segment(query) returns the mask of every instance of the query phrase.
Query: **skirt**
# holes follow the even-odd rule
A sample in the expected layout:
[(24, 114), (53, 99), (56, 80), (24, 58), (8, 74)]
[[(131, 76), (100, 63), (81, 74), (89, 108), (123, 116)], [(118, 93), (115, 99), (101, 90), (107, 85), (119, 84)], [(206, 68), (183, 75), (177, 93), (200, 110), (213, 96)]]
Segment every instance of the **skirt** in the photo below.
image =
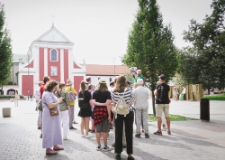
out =
[(83, 109), (80, 109), (79, 113), (78, 114), (79, 117), (90, 117), (92, 114), (91, 108), (87, 108)]

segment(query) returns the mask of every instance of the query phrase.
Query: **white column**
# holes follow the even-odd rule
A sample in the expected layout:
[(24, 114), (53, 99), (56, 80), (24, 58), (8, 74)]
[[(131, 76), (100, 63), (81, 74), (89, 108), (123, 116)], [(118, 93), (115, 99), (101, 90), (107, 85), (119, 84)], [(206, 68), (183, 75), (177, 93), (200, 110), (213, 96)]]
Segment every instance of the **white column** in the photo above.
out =
[(73, 83), (74, 79), (73, 76), (75, 75), (72, 75), (73, 67), (73, 61), (74, 57), (73, 56), (73, 52), (71, 48), (68, 48), (68, 76), (71, 81), (72, 79), (73, 84), (74, 82)]
[(48, 48), (44, 48), (44, 76), (49, 76), (48, 73)]
[(62, 47), (60, 50), (60, 76), (61, 74), (60, 81), (63, 82), (64, 82), (64, 50)]
[(39, 52), (39, 47), (35, 46), (32, 46), (32, 52), (34, 64), (34, 68), (36, 72), (36, 74), (34, 76), (34, 83), (37, 84), (35, 83), (39, 82), (40, 75), (39, 74), (39, 64), (40, 66), (39, 59), (40, 54), (39, 56), (40, 53)]

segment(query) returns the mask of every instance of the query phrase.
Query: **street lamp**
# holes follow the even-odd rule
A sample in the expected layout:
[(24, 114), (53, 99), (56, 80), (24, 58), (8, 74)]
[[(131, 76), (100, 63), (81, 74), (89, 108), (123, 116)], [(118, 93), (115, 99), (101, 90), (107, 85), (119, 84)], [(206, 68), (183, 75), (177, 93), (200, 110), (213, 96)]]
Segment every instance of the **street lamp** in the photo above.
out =
[(29, 91), (30, 93), (30, 89), (29, 86), (30, 88), (29, 81), (29, 63), (30, 55), (29, 51), (32, 49), (30, 47), (27, 54), (28, 58), (28, 66), (27, 64), (28, 72), (28, 101), (29, 99), (30, 94)]

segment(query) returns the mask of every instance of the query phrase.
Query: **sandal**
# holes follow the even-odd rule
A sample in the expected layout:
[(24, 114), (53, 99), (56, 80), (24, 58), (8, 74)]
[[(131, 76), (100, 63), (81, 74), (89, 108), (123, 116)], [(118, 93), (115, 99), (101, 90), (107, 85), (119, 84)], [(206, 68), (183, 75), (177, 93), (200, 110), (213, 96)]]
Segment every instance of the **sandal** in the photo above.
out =
[(64, 148), (59, 145), (55, 145), (53, 149), (53, 150), (57, 151), (60, 150), (64, 150)]
[(46, 155), (56, 155), (58, 153), (50, 148), (48, 149), (46, 149)]
[(171, 135), (171, 131), (167, 131), (168, 135)]
[(153, 134), (162, 136), (162, 132), (161, 131), (157, 131)]

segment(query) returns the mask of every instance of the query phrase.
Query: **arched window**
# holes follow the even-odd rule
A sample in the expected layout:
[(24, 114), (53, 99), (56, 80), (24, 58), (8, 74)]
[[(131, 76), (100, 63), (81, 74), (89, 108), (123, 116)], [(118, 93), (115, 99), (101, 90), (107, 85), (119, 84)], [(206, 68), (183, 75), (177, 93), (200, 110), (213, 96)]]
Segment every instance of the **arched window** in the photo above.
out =
[(50, 57), (51, 61), (58, 61), (58, 54), (56, 49), (52, 49), (51, 52), (51, 56)]

